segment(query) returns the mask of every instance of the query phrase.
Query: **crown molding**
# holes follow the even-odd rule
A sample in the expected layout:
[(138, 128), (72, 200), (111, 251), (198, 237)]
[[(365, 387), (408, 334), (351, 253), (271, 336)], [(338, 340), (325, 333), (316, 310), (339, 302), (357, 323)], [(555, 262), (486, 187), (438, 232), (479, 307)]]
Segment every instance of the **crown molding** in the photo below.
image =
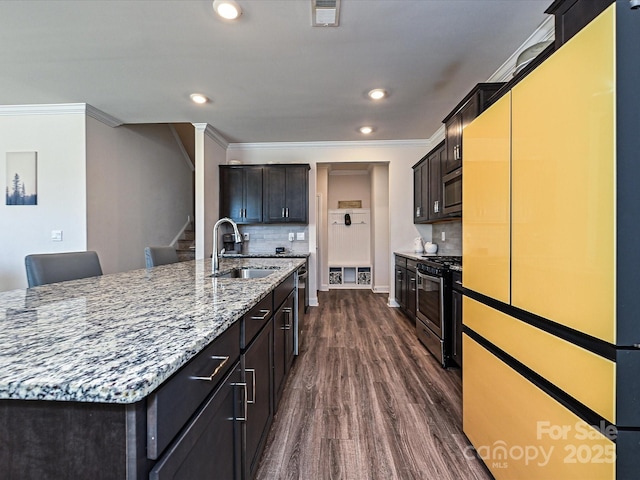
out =
[(39, 104), (17, 105), (0, 105), (0, 115), (4, 115), (8, 116), (13, 115), (39, 115), (84, 114), (86, 113), (86, 103), (71, 103), (67, 104)]
[(268, 150), (287, 149), (310, 148), (328, 149), (333, 148), (383, 148), (414, 147), (423, 148), (429, 145), (429, 139), (411, 139), (409, 140), (382, 140), (360, 141), (334, 141), (312, 142), (272, 142), (250, 143), (232, 143), (228, 144), (228, 151), (241, 150)]
[(109, 126), (114, 127), (122, 125), (121, 121), (90, 105), (85, 103), (68, 103), (66, 104), (40, 104), (18, 105), (0, 105), (0, 115), (6, 116), (27, 115), (56, 115), (79, 114), (83, 114), (93, 118)]
[(204, 123), (191, 123), (197, 130), (202, 131), (213, 140), (220, 146), (225, 149), (227, 149), (230, 143), (214, 128), (210, 124)]
[(548, 16), (541, 24), (509, 58), (488, 78), (487, 82), (505, 82), (511, 80), (518, 56), (526, 49), (535, 44), (541, 42), (551, 40), (555, 38), (555, 25), (553, 16)]
[(112, 127), (116, 127), (122, 125), (123, 123), (122, 121), (96, 108), (89, 104), (85, 104), (86, 106), (86, 112), (87, 116), (95, 119), (108, 126)]

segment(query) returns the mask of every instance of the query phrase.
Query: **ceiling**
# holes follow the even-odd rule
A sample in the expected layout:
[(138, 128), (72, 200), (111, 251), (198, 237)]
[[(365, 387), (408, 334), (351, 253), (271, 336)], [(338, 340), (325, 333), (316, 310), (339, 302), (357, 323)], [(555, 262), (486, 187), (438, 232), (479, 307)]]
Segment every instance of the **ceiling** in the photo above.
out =
[[(475, 84), (489, 78), (545, 19), (549, 0), (341, 0), (340, 27), (311, 27), (311, 0), (237, 0), (245, 13), (234, 23), (217, 18), (209, 0), (48, 1), (4, 0), (0, 2), (0, 105), (87, 103), (125, 123), (162, 123), (189, 122), (210, 124), (230, 143), (425, 139), (439, 129), (442, 119)], [(391, 93), (387, 99), (374, 103), (366, 97), (366, 91), (381, 86)], [(188, 100), (192, 92), (205, 93), (212, 101), (199, 107)], [(373, 125), (376, 131), (365, 137), (356, 130), (362, 125)]]

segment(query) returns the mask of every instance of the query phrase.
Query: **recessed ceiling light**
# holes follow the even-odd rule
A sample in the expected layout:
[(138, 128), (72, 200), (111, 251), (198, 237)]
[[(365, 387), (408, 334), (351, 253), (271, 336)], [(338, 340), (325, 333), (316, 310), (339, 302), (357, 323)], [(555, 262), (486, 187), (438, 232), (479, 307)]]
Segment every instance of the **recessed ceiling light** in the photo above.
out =
[(213, 8), (216, 13), (223, 18), (229, 20), (233, 20), (237, 18), (242, 14), (242, 10), (236, 1), (232, 0), (213, 0)]
[(385, 98), (387, 95), (387, 91), (383, 89), (374, 89), (368, 92), (368, 96), (372, 99), (375, 100), (379, 100)]
[(195, 103), (200, 104), (204, 104), (210, 101), (209, 100), (205, 95), (197, 93), (194, 93), (190, 95), (191, 100)]
[(370, 126), (363, 126), (359, 128), (360, 133), (367, 135), (372, 133), (374, 130), (374, 128)]

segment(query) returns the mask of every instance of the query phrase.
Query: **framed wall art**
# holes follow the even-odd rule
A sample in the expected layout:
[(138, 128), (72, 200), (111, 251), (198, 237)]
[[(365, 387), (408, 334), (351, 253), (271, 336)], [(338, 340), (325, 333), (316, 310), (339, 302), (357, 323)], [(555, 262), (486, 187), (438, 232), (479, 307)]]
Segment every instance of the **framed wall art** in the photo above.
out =
[(37, 205), (37, 152), (6, 152), (6, 205)]

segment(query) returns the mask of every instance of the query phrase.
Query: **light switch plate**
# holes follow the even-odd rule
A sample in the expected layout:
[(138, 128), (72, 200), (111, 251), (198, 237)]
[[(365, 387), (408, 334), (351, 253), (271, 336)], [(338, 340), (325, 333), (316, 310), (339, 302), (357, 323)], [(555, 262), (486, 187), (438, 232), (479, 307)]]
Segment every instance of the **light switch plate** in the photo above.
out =
[(294, 233), (292, 232), (290, 232), (288, 236), (289, 241), (292, 242), (294, 241)]
[(441, 240), (444, 241), (446, 240), (446, 236), (444, 231), (442, 231), (441, 234)]
[(300, 241), (305, 239), (305, 233), (303, 232), (297, 232), (297, 234), (296, 239)]
[(52, 230), (51, 233), (51, 240), (57, 242), (61, 242), (62, 240), (63, 231), (61, 230)]

